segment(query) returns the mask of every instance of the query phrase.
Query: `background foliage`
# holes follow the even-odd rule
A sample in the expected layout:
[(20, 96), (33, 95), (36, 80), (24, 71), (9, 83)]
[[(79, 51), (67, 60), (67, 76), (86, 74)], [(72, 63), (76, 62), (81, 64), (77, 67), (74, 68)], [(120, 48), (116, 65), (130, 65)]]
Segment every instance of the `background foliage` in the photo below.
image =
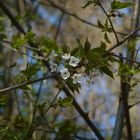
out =
[(0, 0), (0, 139), (3, 140), (66, 140), (92, 140), (97, 139), (102, 140), (107, 139), (120, 140), (136, 140), (140, 139), (140, 133), (139, 104), (140, 100), (139, 89), (139, 84), (140, 80), (139, 75), (140, 68), (139, 39), (139, 20), (140, 4), (139, 0), (130, 1), (116, 0), (109, 1), (107, 0), (74, 0), (76, 1), (65, 0)]

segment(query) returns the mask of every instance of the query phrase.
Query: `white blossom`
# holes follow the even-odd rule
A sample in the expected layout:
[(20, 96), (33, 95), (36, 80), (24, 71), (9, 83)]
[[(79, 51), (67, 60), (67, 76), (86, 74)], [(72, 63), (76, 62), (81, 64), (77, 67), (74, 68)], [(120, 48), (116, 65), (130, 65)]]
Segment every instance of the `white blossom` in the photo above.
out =
[(50, 66), (51, 72), (56, 72), (57, 70), (57, 64), (52, 62), (51, 64), (50, 62)]
[(78, 66), (77, 65), (80, 61), (81, 60), (73, 56), (70, 57), (69, 65), (74, 67)]
[(66, 60), (70, 59), (70, 54), (64, 53), (66, 54), (62, 55), (62, 57), (65, 61)]
[(61, 70), (61, 75), (64, 80), (68, 79), (70, 77), (70, 73), (67, 68), (65, 68)]
[(74, 84), (81, 83), (81, 76), (83, 75), (79, 74), (74, 74), (72, 78), (73, 78), (73, 82)]
[(55, 54), (57, 53), (53, 50), (52, 49), (51, 54), (54, 58), (55, 57), (59, 55), (57, 54)]
[(50, 59), (49, 63), (52, 63), (54, 61), (56, 56), (58, 56), (58, 54), (56, 54), (54, 50), (52, 50), (50, 55), (49, 56), (49, 61)]

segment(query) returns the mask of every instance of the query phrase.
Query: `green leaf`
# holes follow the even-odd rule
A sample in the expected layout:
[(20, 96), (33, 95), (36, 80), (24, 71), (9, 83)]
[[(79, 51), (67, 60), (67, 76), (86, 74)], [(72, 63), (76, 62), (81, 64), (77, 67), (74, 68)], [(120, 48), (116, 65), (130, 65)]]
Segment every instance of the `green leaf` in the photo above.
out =
[(87, 57), (90, 62), (96, 65), (99, 65), (103, 63), (104, 61), (103, 56), (106, 52), (106, 48), (102, 46), (101, 47), (95, 48), (92, 49), (89, 53)]
[(78, 58), (83, 58), (84, 56), (84, 48), (79, 39), (77, 39), (78, 45), (78, 49), (74, 56)]
[(108, 37), (107, 33), (105, 33), (104, 36), (104, 38), (107, 43), (111, 43), (111, 42)]
[(12, 47), (16, 49), (18, 49), (28, 41), (23, 37), (21, 39), (20, 37), (17, 33), (17, 35), (14, 35), (12, 39)]
[(91, 46), (90, 43), (86, 37), (86, 39), (84, 47), (85, 54), (88, 54), (90, 50)]
[(111, 7), (113, 10), (117, 10), (125, 8), (127, 8), (133, 5), (131, 2), (122, 2), (114, 0), (114, 1), (111, 2)]
[(71, 52), (71, 55), (74, 56), (75, 56), (75, 55), (77, 52), (79, 48), (78, 47), (74, 48)]
[(7, 36), (4, 32), (0, 32), (0, 41), (7, 38)]
[(100, 47), (103, 48), (104, 51), (106, 51), (106, 43), (101, 41), (101, 43)]
[(34, 33), (30, 31), (31, 32), (27, 32), (24, 38), (28, 40), (29, 42), (32, 38), (33, 40), (33, 38), (35, 35), (35, 33)]
[(66, 97), (68, 98), (60, 99), (58, 100), (57, 104), (63, 107), (67, 107), (72, 105), (73, 99), (72, 97)]
[(114, 78), (112, 71), (106, 66), (101, 66), (100, 68), (101, 72), (105, 73), (106, 74), (112, 78), (113, 80)]
[(27, 66), (26, 70), (21, 71), (22, 74), (23, 72), (23, 74), (27, 79), (27, 80), (31, 79), (31, 77), (39, 71), (39, 69), (37, 65), (27, 65)]
[(40, 36), (42, 37), (38, 38), (37, 42), (35, 43), (41, 46), (45, 46), (44, 47), (43, 51), (44, 49), (44, 53), (46, 53), (46, 55), (50, 54), (50, 53), (53, 49), (56, 53), (57, 52), (61, 51), (60, 47), (58, 46), (55, 40), (48, 38), (44, 36)]
[(78, 130), (77, 127), (73, 121), (66, 119), (68, 120), (61, 121), (61, 124), (59, 124), (58, 132), (56, 136), (55, 140), (66, 140), (64, 139), (70, 140), (74, 140), (75, 138), (75, 136)]
[(102, 29), (104, 29), (105, 28), (103, 24), (98, 20), (98, 27)]
[(8, 100), (7, 96), (2, 96), (1, 94), (0, 99), (0, 106), (4, 106), (7, 102)]
[(79, 92), (79, 90), (81, 87), (81, 85), (79, 83), (75, 84), (73, 83), (73, 79), (71, 77), (69, 80), (65, 81), (67, 85), (74, 94), (75, 91)]
[(138, 39), (134, 38), (130, 40), (128, 45), (128, 49), (130, 53), (131, 52), (135, 50), (135, 48), (137, 40)]
[(45, 110), (46, 104), (48, 103), (44, 102), (37, 105), (38, 110), (39, 108), (40, 113), (42, 113), (43, 114)]

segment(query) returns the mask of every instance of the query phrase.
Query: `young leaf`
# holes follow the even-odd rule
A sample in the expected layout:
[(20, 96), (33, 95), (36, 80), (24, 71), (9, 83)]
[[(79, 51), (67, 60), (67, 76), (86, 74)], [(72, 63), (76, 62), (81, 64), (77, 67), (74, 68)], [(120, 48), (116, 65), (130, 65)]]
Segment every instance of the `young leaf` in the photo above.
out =
[(105, 52), (106, 48), (106, 43), (101, 41), (101, 43), (100, 47), (105, 49), (104, 50)]
[(98, 27), (102, 29), (104, 29), (105, 28), (103, 24), (98, 20)]
[(132, 3), (130, 2), (122, 2), (114, 0), (114, 1), (111, 2), (111, 7), (113, 10), (117, 10), (130, 7), (131, 5), (132, 7)]
[(0, 99), (0, 106), (4, 106), (7, 102), (8, 100), (7, 96), (2, 96), (1, 94)]
[(28, 81), (34, 74), (36, 74), (39, 70), (39, 69), (37, 65), (27, 65), (27, 66), (26, 70), (21, 71), (24, 75), (24, 77), (25, 75)]
[(107, 33), (105, 33), (104, 36), (104, 38), (107, 43), (111, 43), (111, 42), (108, 37)]
[(114, 78), (112, 71), (106, 66), (101, 66), (100, 68), (101, 72), (105, 73), (106, 74), (112, 78), (113, 80)]
[(66, 97), (68, 98), (60, 99), (58, 100), (57, 104), (63, 107), (67, 107), (72, 105), (73, 99), (72, 97)]
[(85, 54), (88, 54), (90, 50), (91, 46), (90, 43), (86, 37), (86, 39), (84, 47)]
[(89, 61), (90, 62), (96, 64), (101, 64), (103, 61), (103, 56), (106, 52), (105, 48), (106, 49), (105, 47), (99, 47), (97, 48), (93, 48), (89, 53), (87, 57)]
[(77, 39), (78, 45), (79, 46), (77, 52), (75, 53), (75, 57), (82, 58), (84, 55), (84, 48), (79, 39)]

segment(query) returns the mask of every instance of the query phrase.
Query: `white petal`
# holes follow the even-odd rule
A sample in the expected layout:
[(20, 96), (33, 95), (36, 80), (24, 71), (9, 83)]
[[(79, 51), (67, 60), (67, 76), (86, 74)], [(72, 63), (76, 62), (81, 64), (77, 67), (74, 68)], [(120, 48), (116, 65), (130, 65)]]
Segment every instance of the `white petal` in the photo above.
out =
[(67, 68), (65, 68), (61, 70), (61, 75), (64, 80), (68, 79), (70, 77), (70, 73)]
[(75, 56), (71, 56), (70, 59), (69, 65), (74, 67), (78, 66), (76, 65), (81, 61), (79, 59), (74, 57)]
[(68, 60), (70, 58), (70, 54), (66, 54), (66, 53), (61, 57), (65, 60)]

